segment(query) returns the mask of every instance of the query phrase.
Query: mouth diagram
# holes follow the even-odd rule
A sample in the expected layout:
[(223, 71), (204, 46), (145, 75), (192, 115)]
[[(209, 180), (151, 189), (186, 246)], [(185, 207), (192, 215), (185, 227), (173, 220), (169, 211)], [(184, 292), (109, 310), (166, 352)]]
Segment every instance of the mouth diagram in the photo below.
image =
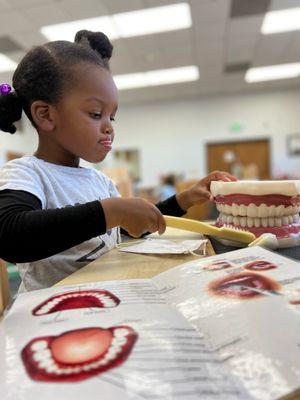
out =
[(84, 290), (80, 291), (71, 291), (58, 294), (51, 297), (46, 300), (40, 304), (31, 311), (34, 316), (40, 316), (62, 311), (66, 310), (84, 308), (110, 308), (118, 306), (120, 304), (120, 300), (114, 295), (108, 291), (104, 290)]
[(34, 338), (23, 349), (21, 353), (22, 360), (29, 376), (34, 380), (52, 382), (71, 382), (84, 380), (120, 365), (127, 359), (137, 339), (137, 333), (129, 326), (122, 325), (108, 328), (94, 327), (67, 331), (57, 336), (46, 336)]

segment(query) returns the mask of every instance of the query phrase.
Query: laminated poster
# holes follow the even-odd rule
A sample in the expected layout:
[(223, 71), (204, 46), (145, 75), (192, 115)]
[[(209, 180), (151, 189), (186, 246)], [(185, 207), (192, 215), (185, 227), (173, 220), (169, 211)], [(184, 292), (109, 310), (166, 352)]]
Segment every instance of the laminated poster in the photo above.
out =
[(124, 400), (153, 399), (212, 400), (261, 400), (278, 399), (300, 388), (300, 264), (257, 246), (182, 264), (151, 279), (100, 282), (80, 285), (56, 287), (20, 294), (0, 325), (0, 350), (1, 354), (0, 385), (1, 400), (101, 399)]

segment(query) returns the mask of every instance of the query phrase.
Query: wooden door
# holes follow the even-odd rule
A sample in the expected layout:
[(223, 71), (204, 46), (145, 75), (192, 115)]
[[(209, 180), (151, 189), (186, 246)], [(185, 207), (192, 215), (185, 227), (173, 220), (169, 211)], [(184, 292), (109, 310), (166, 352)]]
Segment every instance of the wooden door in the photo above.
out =
[(270, 147), (269, 140), (255, 140), (251, 141), (232, 142), (220, 143), (215, 143), (207, 144), (207, 168), (208, 172), (216, 170), (223, 170), (231, 173), (240, 179), (258, 179), (263, 180), (270, 179)]

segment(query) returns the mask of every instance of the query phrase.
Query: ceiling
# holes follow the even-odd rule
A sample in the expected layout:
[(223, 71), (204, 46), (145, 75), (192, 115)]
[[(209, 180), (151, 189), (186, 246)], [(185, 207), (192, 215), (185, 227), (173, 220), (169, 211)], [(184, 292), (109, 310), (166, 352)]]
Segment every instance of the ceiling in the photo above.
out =
[[(124, 103), (134, 103), (142, 101), (154, 101), (160, 99), (181, 99), (193, 96), (201, 96), (241, 92), (277, 88), (300, 87), (300, 78), (251, 84), (244, 82), (245, 71), (250, 66), (260, 66), (296, 62), (300, 62), (300, 31), (263, 35), (260, 31), (265, 11), (276, 10), (300, 6), (300, 0), (185, 0), (190, 4), (193, 24), (191, 28), (182, 30), (124, 39), (114, 41), (114, 54), (110, 65), (114, 74), (129, 73), (191, 65), (198, 65), (200, 70), (200, 81), (120, 91), (120, 101)], [(18, 62), (30, 47), (47, 41), (38, 31), (41, 26), (81, 19), (182, 2), (174, 0), (20, 0), (0, 0), (0, 51)], [(10, 82), (12, 73), (1, 73), (0, 82)]]

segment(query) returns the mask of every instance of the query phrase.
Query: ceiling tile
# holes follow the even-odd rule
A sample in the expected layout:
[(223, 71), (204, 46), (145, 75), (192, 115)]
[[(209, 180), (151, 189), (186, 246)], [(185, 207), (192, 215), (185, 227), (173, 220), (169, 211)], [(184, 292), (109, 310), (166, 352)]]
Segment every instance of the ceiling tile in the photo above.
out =
[(65, 12), (60, 6), (58, 1), (57, 3), (45, 4), (41, 4), (30, 7), (24, 8), (21, 13), (27, 18), (35, 23), (39, 27), (47, 25), (55, 24), (65, 22), (69, 20), (68, 12)]
[(98, 0), (84, 0), (84, 7), (82, 0), (59, 0), (59, 4), (61, 8), (68, 17), (68, 20), (78, 20), (87, 18), (91, 18), (104, 15), (109, 15), (110, 12), (107, 6)]
[(224, 73), (233, 75), (234, 74), (245, 74), (245, 72), (249, 69), (250, 65), (250, 62), (244, 62), (242, 63), (226, 64), (224, 67)]
[(269, 11), (282, 10), (280, 9), (295, 8), (300, 7), (300, 1), (298, 0), (271, 0), (269, 8)]
[(31, 30), (33, 28), (33, 24), (31, 20), (25, 17), (20, 11), (15, 10), (13, 11), (5, 11), (0, 13), (0, 35), (4, 34), (5, 35), (10, 34), (10, 35), (15, 32), (19, 32)]
[(288, 32), (289, 33), (283, 33), (271, 35), (262, 35), (259, 40), (253, 57), (253, 66), (279, 64), (281, 63), (283, 58), (286, 54), (291, 43), (292, 39), (292, 33)]
[(230, 38), (230, 39), (234, 37), (240, 37), (246, 35), (255, 35), (260, 34), (260, 31), (263, 20), (263, 16), (250, 16), (252, 17), (248, 17), (232, 19), (229, 21), (226, 36)]
[(103, 5), (105, 5), (111, 14), (120, 13), (136, 10), (139, 10), (144, 8), (144, 1), (142, 0), (132, 0), (128, 1), (112, 0), (102, 0)]
[(22, 47), (8, 36), (1, 36), (0, 39), (0, 53), (7, 53), (22, 50)]
[(237, 63), (249, 60), (252, 60), (259, 36), (260, 35), (243, 35), (245, 36), (235, 37), (230, 40), (228, 38), (225, 48), (225, 63)]
[(232, 0), (231, 6), (231, 10), (230, 14), (231, 18), (242, 17), (248, 16), (251, 15), (263, 14), (268, 10), (270, 2), (270, 0)]

